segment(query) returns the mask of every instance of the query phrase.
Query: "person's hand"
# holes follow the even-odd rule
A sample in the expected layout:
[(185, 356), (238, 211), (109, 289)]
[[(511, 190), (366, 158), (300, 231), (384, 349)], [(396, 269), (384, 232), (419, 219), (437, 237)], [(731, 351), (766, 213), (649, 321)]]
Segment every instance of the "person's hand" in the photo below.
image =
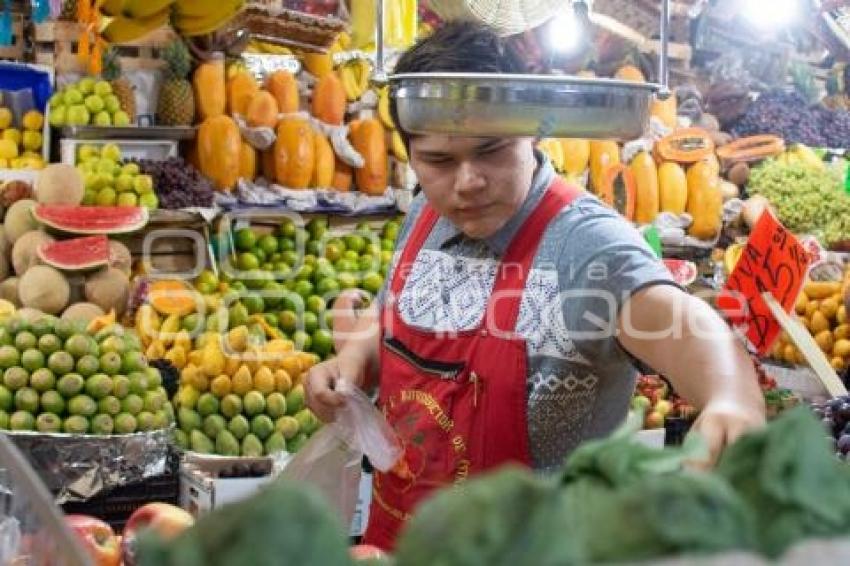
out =
[(345, 404), (345, 397), (339, 393), (339, 384), (342, 379), (351, 382), (354, 386), (361, 387), (364, 381), (367, 363), (365, 359), (353, 353), (342, 353), (336, 357), (311, 368), (306, 376), (305, 389), (306, 404), (320, 420), (327, 423), (335, 420), (337, 410)]
[(754, 410), (738, 403), (724, 401), (710, 402), (702, 411), (694, 425), (691, 432), (700, 434), (707, 443), (709, 451), (709, 460), (689, 463), (693, 468), (706, 469), (713, 467), (717, 462), (723, 450), (747, 432), (765, 426), (765, 416), (763, 411)]

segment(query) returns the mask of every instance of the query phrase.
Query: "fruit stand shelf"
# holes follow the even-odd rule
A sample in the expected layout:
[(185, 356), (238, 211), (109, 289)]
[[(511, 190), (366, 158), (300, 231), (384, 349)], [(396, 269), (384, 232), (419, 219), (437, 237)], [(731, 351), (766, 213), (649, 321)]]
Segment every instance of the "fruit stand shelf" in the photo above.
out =
[[(55, 21), (34, 25), (34, 46), (36, 63), (55, 67), (57, 73), (84, 73), (87, 67), (77, 56), (77, 49), (82, 26), (74, 22)], [(125, 71), (160, 68), (165, 66), (165, 62), (161, 55), (161, 50), (176, 36), (169, 27), (163, 26), (136, 40), (124, 43), (117, 47), (120, 54), (122, 67)]]
[(173, 127), (159, 126), (135, 127), (110, 127), (88, 126), (67, 126), (62, 129), (62, 137), (83, 140), (126, 139), (140, 139), (173, 140), (177, 141), (194, 139), (197, 131), (196, 127), (183, 127), (177, 126)]

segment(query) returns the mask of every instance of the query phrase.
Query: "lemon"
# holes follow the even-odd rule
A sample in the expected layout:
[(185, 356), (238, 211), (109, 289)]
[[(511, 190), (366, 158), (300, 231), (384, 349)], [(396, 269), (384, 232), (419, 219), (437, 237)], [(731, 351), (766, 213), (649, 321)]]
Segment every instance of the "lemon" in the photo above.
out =
[(23, 126), (26, 130), (30, 130), (32, 131), (39, 130), (42, 128), (44, 121), (44, 117), (42, 113), (38, 111), (34, 110), (29, 110), (24, 116), (22, 120)]
[(12, 120), (12, 114), (10, 109), (4, 107), (0, 107), (0, 129), (8, 128), (11, 124)]
[(42, 145), (42, 136), (41, 132), (37, 131), (24, 131), (22, 138), (22, 144), (25, 149), (35, 151), (41, 149)]
[(13, 128), (9, 128), (4, 130), (2, 136), (3, 140), (9, 140), (14, 142), (17, 147), (21, 144), (22, 135), (19, 129)]
[(14, 141), (6, 139), (0, 139), (0, 159), (8, 160), (12, 160), (18, 157), (18, 145)]

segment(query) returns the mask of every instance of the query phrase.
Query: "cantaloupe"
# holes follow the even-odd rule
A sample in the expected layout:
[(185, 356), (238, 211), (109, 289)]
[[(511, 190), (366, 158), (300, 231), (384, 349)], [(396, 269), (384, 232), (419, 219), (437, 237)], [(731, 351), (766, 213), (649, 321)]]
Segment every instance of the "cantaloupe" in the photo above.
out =
[(17, 239), (25, 233), (38, 228), (38, 224), (33, 217), (30, 210), (35, 206), (36, 202), (30, 199), (23, 199), (12, 204), (7, 211), (4, 223), (4, 227), (7, 239), (10, 244), (14, 244)]
[(117, 268), (109, 267), (87, 277), (85, 285), (85, 294), (86, 300), (99, 306), (105, 313), (113, 309), (119, 317), (126, 310), (129, 294), (129, 279), (127, 275)]
[(49, 314), (56, 314), (61, 312), (68, 303), (70, 292), (69, 284), (61, 272), (49, 266), (43, 265), (37, 265), (27, 270), (20, 279), (19, 292), (21, 303), (24, 307), (34, 308)]
[(79, 205), (84, 195), (84, 180), (79, 171), (72, 165), (61, 163), (48, 165), (40, 172), (34, 186), (35, 199), (40, 203), (47, 204), (60, 204)]
[(130, 275), (132, 266), (132, 257), (128, 248), (121, 242), (114, 240), (109, 240), (109, 266), (120, 270), (128, 276)]
[(96, 318), (105, 314), (103, 310), (99, 306), (92, 303), (84, 302), (78, 302), (67, 307), (60, 317), (64, 320), (75, 321), (80, 320), (87, 323)]
[(21, 276), (32, 267), (42, 263), (38, 256), (37, 249), (41, 244), (55, 241), (52, 237), (40, 230), (32, 230), (19, 237), (12, 248), (12, 264), (16, 275)]
[(17, 307), (21, 307), (21, 304), (18, 293), (18, 283), (19, 281), (17, 277), (10, 277), (1, 282), (0, 283), (0, 298), (9, 301)]

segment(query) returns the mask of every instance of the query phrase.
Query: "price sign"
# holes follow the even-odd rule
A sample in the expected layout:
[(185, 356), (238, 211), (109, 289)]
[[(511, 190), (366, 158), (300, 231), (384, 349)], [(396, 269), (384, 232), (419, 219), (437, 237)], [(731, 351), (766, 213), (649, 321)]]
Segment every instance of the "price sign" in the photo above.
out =
[(810, 262), (808, 253), (792, 234), (787, 231), (769, 211), (765, 211), (758, 220), (738, 263), (729, 278), (717, 301), (718, 308), (726, 314), (732, 324), (744, 331), (752, 346), (763, 356), (769, 351), (782, 329), (761, 294), (767, 292), (773, 296), (786, 312), (791, 312), (804, 282)]

